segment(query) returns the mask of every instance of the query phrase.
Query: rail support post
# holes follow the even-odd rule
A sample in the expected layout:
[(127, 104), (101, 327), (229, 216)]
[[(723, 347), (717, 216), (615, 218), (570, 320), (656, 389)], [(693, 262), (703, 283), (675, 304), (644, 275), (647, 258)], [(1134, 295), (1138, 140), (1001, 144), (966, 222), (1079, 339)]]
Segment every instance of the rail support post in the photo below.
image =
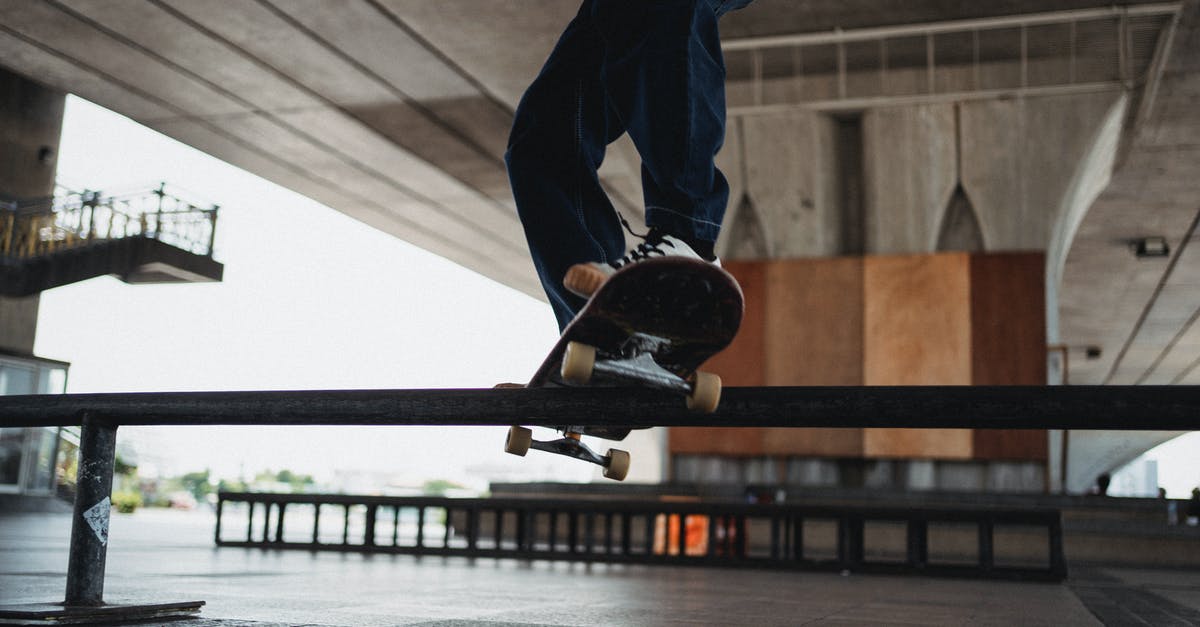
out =
[(119, 622), (193, 617), (201, 611), (204, 601), (149, 604), (106, 604), (103, 599), (113, 477), (115, 466), (117, 425), (90, 412), (82, 415), (76, 493), (69, 550), (65, 601), (61, 603), (10, 605), (0, 606), (0, 624), (80, 624), (107, 625)]
[(111, 507), (111, 497), (116, 448), (116, 426), (99, 420), (93, 415), (85, 415), (82, 422), (75, 503), (69, 554), (65, 606), (103, 606), (104, 579)]

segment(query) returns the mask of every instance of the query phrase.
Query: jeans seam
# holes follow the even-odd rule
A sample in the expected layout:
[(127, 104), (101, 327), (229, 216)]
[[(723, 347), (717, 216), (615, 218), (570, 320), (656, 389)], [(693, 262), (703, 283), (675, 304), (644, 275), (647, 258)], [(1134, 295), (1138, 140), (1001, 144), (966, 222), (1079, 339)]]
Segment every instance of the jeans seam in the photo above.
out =
[(575, 180), (575, 212), (581, 226), (599, 254), (601, 263), (607, 263), (608, 259), (607, 252), (596, 239), (589, 228), (584, 214), (583, 201), (583, 185), (580, 179), (584, 164), (583, 147), (583, 79), (576, 79), (576, 116), (575, 125), (576, 157)]
[(710, 225), (719, 227), (722, 226), (718, 223), (691, 216), (675, 210), (660, 206), (650, 205), (646, 206), (647, 211), (653, 210), (667, 212), (686, 219), (694, 223)]

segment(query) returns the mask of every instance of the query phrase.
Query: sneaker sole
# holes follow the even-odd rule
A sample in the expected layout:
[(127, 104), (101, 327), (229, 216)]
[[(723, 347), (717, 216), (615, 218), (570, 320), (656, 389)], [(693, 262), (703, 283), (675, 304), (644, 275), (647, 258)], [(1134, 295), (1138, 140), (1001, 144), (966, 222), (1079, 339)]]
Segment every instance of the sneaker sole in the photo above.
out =
[(606, 281), (609, 276), (591, 264), (577, 264), (569, 268), (563, 280), (564, 287), (572, 293), (585, 298), (590, 298)]

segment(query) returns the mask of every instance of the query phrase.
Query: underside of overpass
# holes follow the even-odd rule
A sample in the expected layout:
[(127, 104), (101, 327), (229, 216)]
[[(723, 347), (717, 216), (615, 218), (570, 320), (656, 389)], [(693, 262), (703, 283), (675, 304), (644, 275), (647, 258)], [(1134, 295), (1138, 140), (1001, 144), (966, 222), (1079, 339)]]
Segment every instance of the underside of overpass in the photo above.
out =
[[(727, 259), (929, 253), (943, 250), (1046, 251), (1049, 338), (1067, 347), (1056, 377), (1071, 383), (1200, 383), (1200, 256), (1193, 245), (1200, 202), (1200, 107), (1200, 3), (1078, 0), (948, 3), (924, 0), (895, 5), (856, 0), (760, 0), (722, 21), (728, 69), (729, 133), (718, 162), (734, 187), (720, 250)], [(515, 105), (578, 6), (577, 0), (480, 1), (474, 0), (258, 0), (223, 4), (172, 0), (0, 0), (0, 66), (58, 91), (78, 95), (525, 293), (542, 298), (508, 188), (502, 159)], [(624, 137), (612, 146), (600, 174), (620, 211), (635, 219), (642, 214), (639, 158)], [(1071, 460), (1108, 459), (1078, 472), (1110, 466), (1172, 434), (1148, 434), (1142, 439), (1125, 438), (1119, 461), (1108, 443), (1072, 451)], [(1131, 250), (1142, 238), (1163, 238), (1166, 256), (1138, 256)]]

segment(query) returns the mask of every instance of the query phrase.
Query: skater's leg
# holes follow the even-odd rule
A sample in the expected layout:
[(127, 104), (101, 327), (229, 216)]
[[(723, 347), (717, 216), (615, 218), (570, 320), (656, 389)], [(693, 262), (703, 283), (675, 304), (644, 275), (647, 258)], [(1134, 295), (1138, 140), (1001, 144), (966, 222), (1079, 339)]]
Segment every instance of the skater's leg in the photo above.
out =
[(594, 0), (593, 15), (604, 42), (603, 82), (614, 108), (642, 157), (647, 224), (684, 239), (701, 254), (709, 257), (723, 218), (729, 194), (728, 182), (715, 165), (714, 156), (723, 143), (725, 124), (724, 64), (716, 22), (723, 12), (746, 5), (745, 0), (648, 0), (630, 3), (624, 0)]
[(510, 183), (535, 265), (562, 329), (586, 301), (563, 288), (562, 279), (572, 264), (617, 259), (625, 252), (624, 233), (611, 204), (601, 186), (597, 175), (607, 144), (623, 132), (610, 112), (600, 79), (602, 46), (591, 20), (591, 0), (586, 0), (576, 18), (570, 23), (540, 73), (524, 95), (518, 108), (506, 155)]

